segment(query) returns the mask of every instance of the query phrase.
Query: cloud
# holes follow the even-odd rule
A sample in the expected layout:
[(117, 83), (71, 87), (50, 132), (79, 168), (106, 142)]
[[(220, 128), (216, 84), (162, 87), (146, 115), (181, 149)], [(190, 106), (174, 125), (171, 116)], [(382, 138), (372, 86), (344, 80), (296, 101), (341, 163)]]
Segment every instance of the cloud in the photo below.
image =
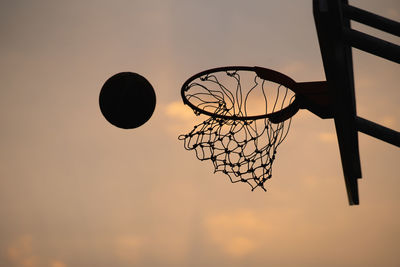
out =
[[(289, 76), (293, 76), (293, 77), (302, 73), (307, 72), (307, 65), (303, 62), (297, 61), (293, 61), (281, 67), (279, 71), (284, 74)], [(295, 79), (294, 77), (293, 79)]]
[(395, 20), (400, 18), (400, 13), (397, 9), (393, 8), (389, 8), (385, 10), (386, 15), (385, 16)]
[(68, 266), (66, 264), (62, 262), (57, 260), (53, 260), (52, 262), (51, 260), (50, 267), (64, 267)]
[(174, 119), (178, 119), (182, 121), (188, 121), (193, 120), (194, 114), (192, 110), (187, 106), (185, 105), (180, 101), (176, 101), (169, 103), (165, 108), (166, 115)]
[(310, 62), (298, 61), (293, 61), (293, 60), (289, 62), (286, 62), (286, 64), (282, 65), (277, 68), (278, 71), (288, 76), (297, 82), (320, 80), (324, 79), (324, 74), (323, 69), (321, 69), (318, 64), (318, 66), (308, 63)]
[(173, 226), (166, 229), (162, 228), (157, 229), (154, 233), (148, 234), (147, 236), (141, 235), (142, 236), (132, 235), (121, 235), (114, 239), (114, 254), (119, 262), (126, 264), (145, 266), (150, 257), (151, 260), (174, 264), (174, 265), (181, 262), (186, 258), (188, 247), (188, 238), (184, 231), (180, 233), (178, 227), (174, 228)]
[(254, 240), (250, 239), (246, 237), (235, 237), (230, 240), (230, 242), (225, 244), (225, 251), (231, 255), (241, 257), (246, 255), (250, 253), (254, 250), (255, 246), (256, 246)]
[(143, 253), (143, 248), (145, 243), (145, 239), (141, 237), (135, 236), (121, 236), (115, 239), (115, 255), (121, 260), (130, 263), (134, 263), (140, 260), (140, 258)]
[(7, 257), (10, 262), (13, 266), (22, 267), (34, 267), (38, 266), (38, 257), (33, 253), (32, 240), (32, 235), (23, 235), (16, 240), (8, 246), (7, 253)]
[(166, 131), (174, 136), (176, 136), (187, 132), (191, 129), (197, 124), (206, 119), (206, 116), (196, 116), (190, 108), (179, 101), (175, 101), (168, 104), (162, 108), (166, 117), (164, 121)]
[(385, 116), (378, 121), (384, 126), (391, 128), (395, 128), (397, 124), (397, 121), (395, 117), (393, 116)]
[[(44, 266), (55, 267), (67, 267), (66, 264), (59, 260), (45, 260), (41, 257), (35, 254), (34, 250), (33, 241), (33, 237), (30, 235), (22, 235), (11, 243), (7, 248), (7, 258), (11, 266), (20, 267), (40, 267)], [(49, 264), (42, 265), (40, 264), (44, 262), (48, 262)]]
[(265, 224), (251, 211), (240, 210), (235, 212), (216, 215), (212, 215), (205, 218), (204, 225), (211, 241), (222, 249), (227, 255), (235, 257), (242, 257), (253, 253), (260, 245), (259, 234), (265, 231)]
[(328, 143), (336, 142), (337, 140), (336, 134), (334, 133), (329, 133), (323, 132), (325, 133), (320, 133), (318, 136), (318, 138), (321, 142)]

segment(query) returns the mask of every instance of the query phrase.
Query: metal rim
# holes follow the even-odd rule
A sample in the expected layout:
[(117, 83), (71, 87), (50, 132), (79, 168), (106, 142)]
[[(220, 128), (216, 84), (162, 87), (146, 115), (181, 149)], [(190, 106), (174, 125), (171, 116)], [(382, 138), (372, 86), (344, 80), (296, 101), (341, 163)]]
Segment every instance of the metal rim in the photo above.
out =
[(200, 114), (209, 115), (207, 116), (228, 120), (255, 120), (267, 118), (274, 123), (278, 123), (286, 120), (296, 114), (300, 107), (300, 106), (295, 93), (295, 97), (294, 101), (284, 108), (279, 111), (274, 112), (260, 115), (250, 116), (235, 116), (237, 115), (230, 116), (218, 114), (213, 113), (199, 108), (190, 102), (185, 96), (185, 92), (189, 90), (189, 84), (196, 79), (201, 77), (205, 75), (217, 72), (234, 71), (249, 71), (254, 72), (262, 79), (274, 82), (282, 85), (294, 92), (291, 88), (294, 88), (296, 83), (293, 79), (279, 72), (269, 69), (260, 67), (238, 66), (228, 66), (226, 67), (221, 67), (209, 69), (198, 73), (186, 80), (181, 89), (181, 95), (183, 102), (196, 112)]

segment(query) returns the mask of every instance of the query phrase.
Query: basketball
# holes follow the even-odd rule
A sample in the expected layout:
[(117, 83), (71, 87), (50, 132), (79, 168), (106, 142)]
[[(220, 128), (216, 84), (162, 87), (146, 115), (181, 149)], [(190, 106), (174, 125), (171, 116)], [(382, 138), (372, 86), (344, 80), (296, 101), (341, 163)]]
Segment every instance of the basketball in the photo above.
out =
[(101, 112), (108, 122), (117, 127), (124, 129), (131, 129), (139, 127), (148, 121), (151, 117), (154, 111), (156, 103), (156, 97), (154, 89), (147, 79), (137, 73), (127, 72), (121, 72), (109, 78), (104, 84), (101, 90), (99, 98), (99, 103)]

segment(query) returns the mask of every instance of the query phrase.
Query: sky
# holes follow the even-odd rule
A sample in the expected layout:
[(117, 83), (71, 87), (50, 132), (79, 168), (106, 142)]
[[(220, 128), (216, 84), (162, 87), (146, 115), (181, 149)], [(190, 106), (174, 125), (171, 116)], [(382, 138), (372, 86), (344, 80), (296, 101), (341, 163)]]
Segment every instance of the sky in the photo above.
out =
[[(266, 183), (267, 193), (260, 189), (253, 192), (245, 184), (233, 184), (221, 173), (214, 174), (211, 162), (199, 162), (192, 151), (186, 151), (177, 135), (190, 131), (198, 119), (180, 100), (180, 87), (189, 76), (209, 68), (231, 65), (260, 66), (277, 70), (299, 82), (325, 80), (324, 72), (312, 12), (312, 0), (236, 1), (152, 1), (52, 1), (48, 0), (28, 1), (0, 1), (0, 125), (0, 267), (176, 266), (400, 266), (400, 183), (397, 167), (400, 157), (399, 148), (359, 133), (360, 151), (363, 178), (359, 180), (360, 206), (348, 205), (333, 121), (321, 119), (306, 111), (301, 111), (294, 117), (288, 137), (280, 147), (274, 165), (273, 178)], [(358, 115), (399, 131), (400, 127), (399, 90), (400, 77), (398, 64), (353, 49), (353, 59)], [(101, 87), (110, 76), (121, 71), (137, 72), (147, 78), (156, 90), (157, 104), (153, 117), (141, 127), (131, 130), (118, 129), (107, 122), (99, 111), (98, 98)], [(349, 1), (353, 5), (395, 20), (400, 21), (400, 2), (388, 0), (380, 1)], [(355, 28), (399, 44), (399, 38), (353, 23)]]

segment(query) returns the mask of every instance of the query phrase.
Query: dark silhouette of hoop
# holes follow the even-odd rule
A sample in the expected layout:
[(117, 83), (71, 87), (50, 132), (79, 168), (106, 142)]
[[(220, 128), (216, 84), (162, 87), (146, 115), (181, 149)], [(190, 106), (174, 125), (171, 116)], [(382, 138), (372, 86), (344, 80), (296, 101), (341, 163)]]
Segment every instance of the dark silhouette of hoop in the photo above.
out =
[(259, 67), (237, 66), (230, 66), (226, 67), (215, 68), (203, 71), (189, 78), (183, 85), (181, 91), (181, 95), (184, 103), (194, 110), (197, 114), (202, 114), (217, 118), (228, 120), (240, 120), (244, 121), (251, 120), (256, 120), (266, 118), (275, 124), (286, 120), (296, 114), (300, 107), (299, 102), (295, 99), (287, 106), (281, 110), (270, 113), (248, 116), (238, 114), (228, 115), (208, 111), (192, 103), (188, 98), (187, 92), (189, 91), (193, 82), (197, 79), (205, 79), (201, 77), (206, 77), (214, 74), (218, 72), (227, 72), (231, 71), (234, 72), (241, 71), (252, 72), (260, 78), (264, 80), (274, 82), (289, 89), (296, 87), (296, 82), (289, 77), (276, 71)]
[[(183, 141), (185, 149), (194, 150), (199, 160), (211, 160), (214, 166), (214, 171), (226, 174), (232, 183), (241, 182), (249, 184), (253, 190), (258, 187), (265, 190), (264, 183), (272, 177), (272, 166), (276, 156), (278, 146), (285, 140), (290, 128), (292, 116), (296, 114), (300, 108), (307, 108), (322, 117), (330, 117), (329, 100), (326, 94), (326, 83), (322, 82), (298, 83), (289, 77), (276, 71), (259, 67), (229, 66), (206, 70), (191, 77), (183, 84), (181, 91), (183, 101), (198, 115), (203, 114), (209, 118), (197, 125), (187, 134), (180, 135), (179, 139)], [(263, 111), (263, 114), (251, 114), (252, 103), (260, 107), (257, 112)]]

